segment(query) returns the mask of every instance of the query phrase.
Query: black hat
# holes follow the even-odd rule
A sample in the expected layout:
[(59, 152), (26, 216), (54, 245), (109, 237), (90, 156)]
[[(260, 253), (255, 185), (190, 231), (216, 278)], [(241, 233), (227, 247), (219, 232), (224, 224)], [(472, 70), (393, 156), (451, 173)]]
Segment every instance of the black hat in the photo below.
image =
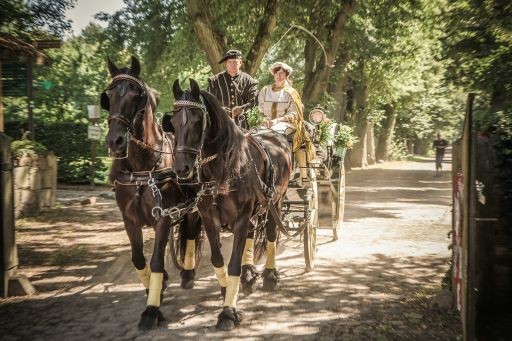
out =
[(220, 64), (229, 59), (240, 58), (242, 58), (242, 54), (241, 51), (237, 50), (228, 50), (219, 62), (219, 64)]

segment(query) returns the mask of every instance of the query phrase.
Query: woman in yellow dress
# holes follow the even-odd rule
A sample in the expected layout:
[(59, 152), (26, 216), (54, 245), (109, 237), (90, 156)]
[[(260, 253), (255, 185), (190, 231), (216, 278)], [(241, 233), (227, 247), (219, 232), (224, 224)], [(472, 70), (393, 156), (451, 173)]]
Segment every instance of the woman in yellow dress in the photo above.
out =
[[(269, 69), (270, 73), (274, 76), (274, 84), (264, 86), (260, 91), (258, 98), (258, 105), (260, 110), (266, 118), (265, 125), (269, 129), (279, 123), (283, 123), (285, 127), (291, 128), (295, 130), (292, 147), (296, 154), (297, 162), (301, 168), (306, 167), (306, 161), (311, 162), (315, 157), (315, 149), (310, 136), (304, 125), (303, 110), (304, 107), (299, 94), (290, 84), (289, 78), (294, 70), (288, 65), (281, 62), (275, 62)], [(304, 156), (298, 152), (303, 143), (306, 148), (306, 152)]]

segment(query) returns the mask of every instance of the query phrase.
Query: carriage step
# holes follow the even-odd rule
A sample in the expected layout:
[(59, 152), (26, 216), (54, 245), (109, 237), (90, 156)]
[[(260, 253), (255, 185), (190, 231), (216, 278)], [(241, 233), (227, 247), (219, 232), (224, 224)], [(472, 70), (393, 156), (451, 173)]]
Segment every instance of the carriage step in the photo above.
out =
[(309, 201), (307, 200), (284, 200), (283, 203), (283, 205), (308, 205), (309, 203)]
[(292, 183), (291, 182), (289, 183), (287, 188), (291, 189), (289, 188), (297, 189), (304, 188), (300, 186), (300, 184), (296, 182)]

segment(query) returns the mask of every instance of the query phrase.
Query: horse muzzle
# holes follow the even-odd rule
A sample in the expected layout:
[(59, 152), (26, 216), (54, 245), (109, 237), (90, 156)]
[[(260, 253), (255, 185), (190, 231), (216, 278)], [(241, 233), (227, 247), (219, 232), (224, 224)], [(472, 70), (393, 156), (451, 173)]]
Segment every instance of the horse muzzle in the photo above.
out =
[(186, 165), (181, 165), (180, 167), (176, 167), (176, 173), (179, 179), (186, 180), (188, 180), (192, 178), (194, 174), (194, 168), (195, 167), (184, 164)]
[(106, 139), (106, 144), (109, 150), (109, 155), (112, 157), (125, 157), (128, 153), (127, 149), (129, 136), (126, 134), (107, 134)]

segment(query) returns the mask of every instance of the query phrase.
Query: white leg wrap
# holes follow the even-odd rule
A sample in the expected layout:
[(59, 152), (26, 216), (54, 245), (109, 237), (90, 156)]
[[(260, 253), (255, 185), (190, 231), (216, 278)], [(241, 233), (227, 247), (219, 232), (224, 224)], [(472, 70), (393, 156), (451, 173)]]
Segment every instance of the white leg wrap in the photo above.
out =
[(186, 270), (190, 270), (195, 268), (195, 240), (187, 240), (186, 246), (186, 250), (185, 255), (184, 264), (183, 268)]
[(225, 265), (219, 268), (214, 267), (214, 270), (218, 281), (220, 286), (222, 287), (226, 287), (228, 284), (228, 277), (227, 272), (227, 268)]
[(160, 305), (160, 301), (162, 286), (163, 277), (163, 273), (151, 273), (150, 280), (149, 291), (147, 303), (148, 306), (154, 306), (159, 307)]
[(240, 280), (240, 276), (228, 276), (228, 282), (227, 284), (226, 295), (223, 307), (229, 306), (228, 307), (236, 308), (237, 298), (238, 296)]
[(249, 239), (249, 237), (246, 241), (243, 254), (242, 261), (242, 265), (254, 265), (254, 258), (253, 260), (254, 253), (254, 239)]
[(147, 265), (145, 265), (145, 267), (141, 270), (136, 269), (137, 275), (139, 279), (142, 283), (146, 289), (148, 289), (150, 284), (150, 278), (151, 272)]
[(266, 250), (267, 253), (266, 258), (265, 268), (271, 269), (275, 269), (276, 267), (276, 241), (273, 242), (267, 241)]

